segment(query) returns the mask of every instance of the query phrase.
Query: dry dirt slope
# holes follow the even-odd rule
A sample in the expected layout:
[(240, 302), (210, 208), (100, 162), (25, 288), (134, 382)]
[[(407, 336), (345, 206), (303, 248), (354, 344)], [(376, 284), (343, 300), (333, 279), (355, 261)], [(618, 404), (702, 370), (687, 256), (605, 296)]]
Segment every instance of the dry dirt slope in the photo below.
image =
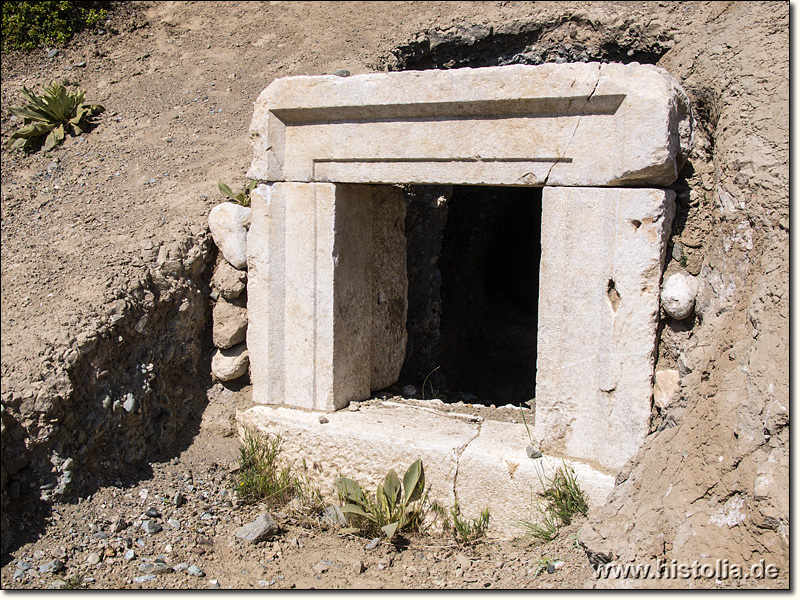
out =
[[(55, 468), (54, 490), (64, 483), (64, 461), (74, 453), (83, 470), (73, 477), (91, 490), (101, 454), (123, 469), (129, 447), (131, 461), (145, 459), (152, 440), (169, 455), (171, 431), (195, 432), (206, 401), (201, 390), (189, 391), (192, 368), (203, 372), (206, 357), (195, 322), (208, 312), (202, 296), (205, 269), (213, 257), (203, 227), (208, 211), (219, 199), (216, 180), (239, 184), (250, 158), (246, 133), (253, 99), (275, 76), (370, 71), (380, 66), (489, 64), (515, 40), (536, 44), (547, 60), (579, 54), (572, 39), (589, 49), (619, 47), (617, 58), (652, 57), (682, 82), (697, 107), (701, 134), (682, 184), (683, 212), (675, 236), (702, 281), (697, 318), (689, 331), (666, 321), (659, 361), (684, 373), (683, 399), (670, 413), (657, 416), (664, 429), (654, 434), (623, 476), (607, 507), (593, 516), (582, 538), (595, 559), (665, 557), (691, 561), (704, 555), (750, 561), (762, 555), (788, 569), (788, 3), (709, 3), (317, 2), (132, 3), (107, 31), (84, 34), (53, 58), (2, 56), (2, 138), (14, 128), (6, 106), (18, 102), (18, 90), (66, 78), (87, 90), (87, 98), (108, 107), (96, 130), (48, 155), (2, 155), (2, 303), (3, 503), (17, 502)], [(165, 403), (176, 387), (185, 387), (183, 417), (158, 408), (126, 424), (128, 436), (111, 439), (111, 422), (97, 417), (102, 401), (102, 371), (109, 371), (109, 393), (124, 394), (150, 363), (166, 382), (153, 393)], [(81, 456), (72, 431), (97, 432), (98, 449)], [(178, 350), (169, 361), (157, 350), (172, 345)], [(190, 318), (170, 319), (183, 305)], [(13, 543), (4, 528), (3, 545)]]

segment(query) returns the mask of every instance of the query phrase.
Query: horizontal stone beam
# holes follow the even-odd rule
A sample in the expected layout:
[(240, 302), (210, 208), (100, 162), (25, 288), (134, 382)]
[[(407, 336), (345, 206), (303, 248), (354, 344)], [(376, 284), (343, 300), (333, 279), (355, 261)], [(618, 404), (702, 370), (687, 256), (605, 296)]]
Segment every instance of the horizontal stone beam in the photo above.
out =
[(574, 63), (367, 74), (344, 78), (335, 76), (305, 76), (276, 79), (257, 99), (250, 131), (255, 155), (247, 177), (263, 181), (428, 184), (544, 185), (570, 186), (669, 185), (675, 180), (689, 150), (692, 137), (692, 118), (687, 95), (665, 70), (650, 65), (626, 64)]

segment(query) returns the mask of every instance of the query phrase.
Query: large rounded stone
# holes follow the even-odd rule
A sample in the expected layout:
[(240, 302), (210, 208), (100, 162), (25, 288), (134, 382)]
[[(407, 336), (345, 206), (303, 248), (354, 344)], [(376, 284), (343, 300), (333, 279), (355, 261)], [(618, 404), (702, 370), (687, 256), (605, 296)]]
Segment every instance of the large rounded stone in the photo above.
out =
[(212, 279), (212, 285), (220, 294), (225, 300), (233, 300), (240, 296), (246, 287), (247, 277), (247, 271), (236, 269), (226, 260), (221, 260), (215, 269)]
[(214, 344), (217, 348), (226, 349), (245, 341), (248, 323), (246, 308), (230, 303), (220, 299), (215, 305), (213, 311), (213, 326), (212, 331)]
[(249, 355), (245, 342), (228, 349), (217, 349), (212, 358), (211, 370), (214, 377), (221, 381), (230, 381), (238, 378), (246, 374), (249, 366)]
[(227, 202), (214, 207), (209, 214), (209, 226), (214, 242), (222, 252), (225, 259), (238, 269), (246, 269), (247, 259), (247, 234), (250, 223), (251, 209), (231, 202)]
[(680, 272), (672, 275), (667, 279), (662, 288), (661, 295), (661, 302), (664, 309), (668, 315), (678, 320), (686, 319), (692, 312), (697, 294), (698, 290), (698, 283), (696, 278), (684, 272)]

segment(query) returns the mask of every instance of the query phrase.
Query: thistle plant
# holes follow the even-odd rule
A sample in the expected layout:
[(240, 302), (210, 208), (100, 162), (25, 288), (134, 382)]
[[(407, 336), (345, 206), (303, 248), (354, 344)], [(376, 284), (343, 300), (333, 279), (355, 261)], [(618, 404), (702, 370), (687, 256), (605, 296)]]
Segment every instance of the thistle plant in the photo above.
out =
[(66, 133), (77, 137), (89, 129), (92, 117), (104, 112), (105, 108), (98, 104), (84, 104), (85, 93), (83, 90), (67, 91), (65, 87), (56, 82), (45, 88), (43, 96), (39, 96), (23, 86), (22, 96), (26, 101), (25, 105), (8, 107), (12, 114), (23, 119), (23, 126), (12, 134), (7, 143), (8, 147), (29, 149), (40, 142), (40, 138), (45, 136), (44, 149), (48, 151), (64, 141)]

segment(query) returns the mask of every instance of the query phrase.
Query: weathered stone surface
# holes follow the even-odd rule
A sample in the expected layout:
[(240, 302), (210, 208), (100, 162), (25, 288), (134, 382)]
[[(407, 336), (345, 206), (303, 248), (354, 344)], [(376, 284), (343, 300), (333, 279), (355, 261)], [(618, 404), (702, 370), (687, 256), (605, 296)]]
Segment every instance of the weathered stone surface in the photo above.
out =
[(248, 301), (248, 343), (252, 365), (253, 397), (257, 403), (280, 403), (331, 411), (367, 397), (371, 390), (389, 385), (397, 380), (405, 353), (406, 278), (405, 273), (404, 205), (398, 189), (379, 186), (280, 183), (259, 186), (250, 195), (254, 211), (249, 250)]
[(662, 288), (661, 297), (662, 306), (669, 316), (679, 320), (687, 318), (693, 311), (698, 290), (698, 282), (696, 278), (684, 272), (679, 272), (673, 274), (667, 278)]
[(443, 417), (409, 407), (392, 406), (362, 407), (359, 412), (339, 411), (328, 415), (329, 423), (322, 425), (317, 419), (315, 413), (286, 407), (256, 406), (243, 412), (237, 412), (237, 421), (241, 434), (246, 428), (281, 434), (283, 441), (283, 456), (299, 465), (303, 458), (308, 465), (315, 464), (314, 475), (324, 496), (332, 502), (336, 501), (335, 480), (340, 475), (352, 478), (372, 490), (384, 479), (389, 469), (394, 469), (401, 476), (416, 459), (422, 459), (427, 481), (431, 486), (431, 497), (452, 506), (454, 499), (453, 493), (459, 450), (467, 445), (478, 433), (478, 426), (460, 419)]
[(221, 381), (230, 381), (241, 377), (247, 373), (249, 364), (249, 352), (245, 343), (241, 343), (231, 348), (225, 349), (216, 349), (212, 357), (211, 369), (214, 376)]
[(226, 202), (213, 208), (209, 215), (209, 226), (214, 242), (223, 254), (224, 258), (233, 266), (238, 269), (244, 269), (247, 265), (247, 233), (250, 221), (251, 209), (231, 202)]
[(246, 307), (227, 302), (221, 299), (215, 303), (213, 311), (213, 320), (212, 333), (214, 346), (221, 349), (226, 349), (245, 341), (247, 329), (247, 311)]
[[(378, 406), (362, 406), (358, 412), (341, 411), (328, 415), (329, 423), (321, 426), (312, 412), (282, 407), (258, 406), (236, 414), (240, 433), (252, 429), (281, 435), (284, 441), (283, 454), (289, 462), (315, 464), (312, 474), (326, 499), (336, 502), (335, 481), (339, 475), (355, 479), (364, 488), (374, 490), (391, 468), (401, 476), (415, 459), (422, 459), (432, 500), (437, 500), (447, 507), (452, 506), (457, 496), (465, 517), (475, 517), (487, 506), (492, 516), (488, 536), (496, 538), (514, 538), (523, 532), (519, 520), (537, 520), (530, 503), (541, 490), (540, 473), (546, 481), (562, 463), (561, 459), (549, 456), (534, 460), (527, 457), (525, 448), (529, 443), (524, 425), (487, 421), (478, 423), (421, 408), (385, 403)], [(579, 461), (566, 461), (575, 471), (580, 485), (587, 494), (591, 506), (600, 506), (613, 485), (613, 477)]]
[[(489, 533), (495, 537), (513, 538), (525, 533), (521, 521), (538, 522), (538, 514), (534, 503), (542, 489), (542, 482), (552, 478), (556, 469), (562, 466), (561, 460), (553, 457), (529, 458), (525, 447), (530, 444), (525, 425), (486, 420), (480, 427), (480, 433), (464, 450), (459, 460), (456, 490), (463, 516), (467, 518), (476, 518), (482, 509), (489, 506), (491, 515)], [(578, 461), (567, 461), (568, 465), (575, 471), (580, 487), (586, 494), (591, 507), (602, 505), (614, 484), (613, 476), (601, 473)]]
[(225, 300), (232, 300), (238, 298), (246, 288), (247, 276), (247, 272), (234, 267), (226, 260), (221, 260), (216, 267), (211, 281), (212, 285), (220, 294)]
[(674, 369), (656, 371), (654, 380), (653, 395), (654, 404), (662, 410), (667, 408), (680, 397), (680, 376), (678, 371)]
[(302, 76), (275, 80), (257, 99), (250, 131), (255, 154), (247, 177), (264, 181), (318, 181), (364, 183), (423, 183), (598, 186), (603, 185), (671, 185), (691, 146), (693, 123), (687, 95), (665, 70), (650, 65), (628, 64), (571, 63), (365, 74), (344, 78), (332, 76)]
[(655, 336), (659, 307), (659, 287), (668, 234), (674, 212), (674, 191), (646, 189), (544, 188), (543, 193), (536, 404), (536, 434), (543, 451), (589, 462), (614, 473), (638, 450), (649, 428)]
[(279, 528), (273, 517), (268, 513), (262, 513), (252, 522), (244, 525), (237, 530), (235, 534), (236, 538), (255, 543), (268, 539), (278, 533)]

